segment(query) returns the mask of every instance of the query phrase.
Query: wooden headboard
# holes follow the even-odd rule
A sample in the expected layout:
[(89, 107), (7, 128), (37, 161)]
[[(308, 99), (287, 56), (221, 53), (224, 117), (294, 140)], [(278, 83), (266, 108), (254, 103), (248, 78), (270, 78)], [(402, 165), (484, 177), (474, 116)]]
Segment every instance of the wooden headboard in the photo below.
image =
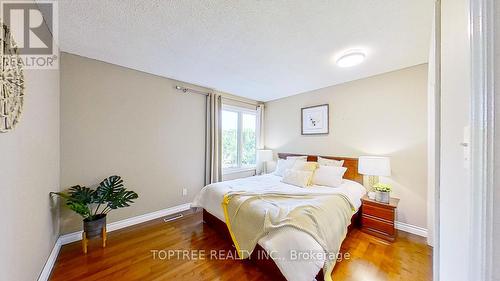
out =
[[(344, 160), (343, 166), (347, 168), (344, 178), (358, 182), (363, 185), (363, 175), (358, 173), (358, 158), (335, 157), (331, 156), (319, 156), (327, 159), (340, 160)], [(286, 159), (286, 157), (291, 156), (307, 156), (307, 161), (312, 162), (317, 162), (317, 155), (293, 154), (295, 153), (278, 153), (278, 158), (282, 159)]]

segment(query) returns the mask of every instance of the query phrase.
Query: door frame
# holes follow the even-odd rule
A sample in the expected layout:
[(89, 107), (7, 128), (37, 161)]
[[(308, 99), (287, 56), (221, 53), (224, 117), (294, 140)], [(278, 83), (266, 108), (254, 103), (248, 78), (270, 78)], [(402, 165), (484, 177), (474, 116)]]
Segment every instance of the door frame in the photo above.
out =
[(427, 240), (428, 245), (433, 246), (433, 280), (439, 280), (439, 263), (440, 257), (439, 253), (440, 245), (439, 241), (440, 233), (439, 229), (440, 221), (440, 158), (441, 136), (441, 0), (436, 0), (434, 4), (434, 20), (432, 37), (431, 54), (432, 57), (429, 61), (429, 79), (435, 79), (428, 84), (433, 88), (429, 88), (428, 103), (428, 184), (428, 220), (429, 230)]
[(471, 180), (470, 184), (471, 192), (471, 241), (474, 241), (474, 247), (470, 247), (469, 267), (469, 280), (492, 280), (493, 235), (492, 228), (493, 224), (494, 154), (494, 44), (494, 0), (470, 0), (470, 7), (469, 22), (471, 46), (471, 86), (470, 141)]

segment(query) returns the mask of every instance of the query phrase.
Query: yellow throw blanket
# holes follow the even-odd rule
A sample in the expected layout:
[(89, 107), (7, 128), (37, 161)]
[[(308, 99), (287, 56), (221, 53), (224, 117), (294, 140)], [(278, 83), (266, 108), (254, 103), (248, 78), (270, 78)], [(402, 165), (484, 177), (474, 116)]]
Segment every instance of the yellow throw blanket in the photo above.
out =
[(231, 192), (224, 196), (222, 204), (227, 226), (240, 258), (249, 258), (259, 239), (273, 231), (286, 227), (292, 227), (305, 232), (312, 236), (325, 251), (325, 256), (330, 258), (326, 260), (323, 269), (325, 281), (331, 281), (331, 275), (341, 244), (347, 233), (347, 229), (355, 209), (348, 198), (341, 194), (312, 194), (308, 193), (300, 194), (265, 193)]

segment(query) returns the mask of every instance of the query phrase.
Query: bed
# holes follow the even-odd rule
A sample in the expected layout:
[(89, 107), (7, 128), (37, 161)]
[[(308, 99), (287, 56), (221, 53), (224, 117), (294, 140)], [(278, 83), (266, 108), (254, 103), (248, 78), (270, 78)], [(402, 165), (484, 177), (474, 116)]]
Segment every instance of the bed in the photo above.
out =
[[(324, 158), (345, 161), (343, 166), (347, 168), (342, 185), (334, 188), (318, 186), (303, 188), (298, 187), (281, 182), (281, 177), (271, 174), (216, 183), (207, 186), (202, 189), (193, 202), (193, 207), (203, 207), (203, 219), (206, 224), (215, 229), (227, 239), (231, 240), (231, 236), (226, 225), (224, 213), (221, 203), (226, 193), (236, 190), (251, 190), (255, 192), (265, 192), (269, 190), (278, 190), (293, 194), (299, 192), (309, 192), (315, 194), (329, 194), (338, 193), (349, 199), (355, 210), (349, 229), (358, 223), (358, 211), (361, 205), (361, 198), (367, 192), (362, 185), (362, 177), (358, 172), (358, 160), (354, 158), (334, 157), (324, 157)], [(301, 280), (324, 280), (322, 268), (326, 261), (320, 259), (310, 260), (289, 260), (290, 250), (299, 251), (320, 252), (324, 250), (317, 241), (307, 233), (291, 227), (285, 227), (279, 231), (271, 232), (258, 240), (258, 244), (253, 251), (250, 259), (262, 269), (272, 275), (274, 280), (286, 280), (290, 281)], [(279, 153), (278, 157), (283, 160), (290, 156), (306, 156), (301, 154)], [(317, 156), (307, 155), (307, 161), (317, 162)], [(273, 253), (272, 258), (266, 253)]]

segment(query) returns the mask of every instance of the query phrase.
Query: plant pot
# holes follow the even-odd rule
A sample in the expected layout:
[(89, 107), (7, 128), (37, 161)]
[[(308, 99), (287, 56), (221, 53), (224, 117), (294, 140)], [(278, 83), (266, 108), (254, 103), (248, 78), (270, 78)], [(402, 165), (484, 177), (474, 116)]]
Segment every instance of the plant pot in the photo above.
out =
[(375, 201), (383, 203), (389, 203), (390, 199), (390, 192), (386, 192), (376, 191)]
[(98, 237), (102, 235), (102, 231), (106, 224), (106, 214), (100, 214), (99, 216), (98, 214), (94, 220), (83, 219), (83, 228), (87, 238), (91, 238)]

